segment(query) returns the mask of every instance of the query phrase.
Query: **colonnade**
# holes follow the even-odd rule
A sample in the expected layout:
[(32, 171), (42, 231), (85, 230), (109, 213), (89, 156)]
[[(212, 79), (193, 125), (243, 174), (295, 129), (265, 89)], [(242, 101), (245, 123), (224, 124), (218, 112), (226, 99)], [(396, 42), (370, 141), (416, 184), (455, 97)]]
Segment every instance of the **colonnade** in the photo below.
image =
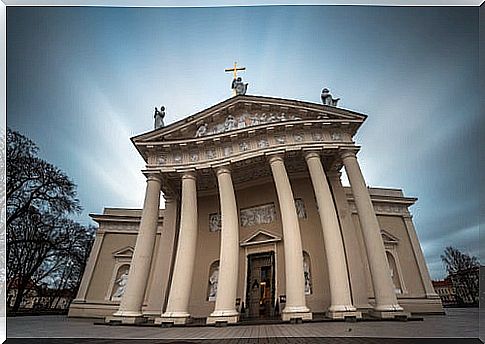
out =
[[(319, 153), (315, 151), (306, 151), (304, 155), (310, 175), (318, 207), (328, 265), (331, 302), (327, 315), (332, 318), (360, 317), (360, 313), (353, 307), (344, 246), (333, 199)], [(286, 292), (286, 303), (282, 313), (282, 320), (300, 319), (307, 320), (312, 318), (312, 313), (306, 305), (301, 234), (292, 191), (282, 154), (272, 154), (268, 156), (279, 203), (284, 241)], [(375, 297), (374, 314), (384, 317), (394, 316), (402, 311), (395, 294), (375, 212), (354, 151), (346, 149), (341, 155), (351, 186), (361, 225), (371, 273)], [(196, 256), (197, 232), (197, 176), (194, 171), (182, 173), (181, 207), (179, 235), (171, 285), (166, 310), (155, 322), (164, 323), (185, 324), (190, 317), (189, 302)], [(230, 165), (215, 167), (219, 191), (222, 227), (221, 232), (220, 259), (218, 289), (214, 310), (207, 319), (208, 324), (223, 322), (234, 323), (240, 319), (235, 304), (237, 289), (239, 249), (239, 219)], [(142, 307), (155, 239), (160, 198), (161, 180), (157, 175), (150, 174), (147, 179), (147, 187), (141, 222), (129, 275), (128, 283), (118, 311), (113, 315), (125, 322), (135, 322), (142, 317)]]

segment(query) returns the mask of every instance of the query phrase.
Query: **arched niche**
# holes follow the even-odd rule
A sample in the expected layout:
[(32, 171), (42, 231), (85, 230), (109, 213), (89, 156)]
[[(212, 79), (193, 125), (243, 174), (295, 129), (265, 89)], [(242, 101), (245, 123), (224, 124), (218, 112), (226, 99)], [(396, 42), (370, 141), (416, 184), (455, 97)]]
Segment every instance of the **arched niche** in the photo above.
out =
[(216, 261), (215, 261), (210, 265), (208, 277), (207, 298), (208, 301), (216, 301), (218, 283), (219, 275), (219, 260), (218, 260)]
[(311, 295), (313, 287), (312, 286), (311, 262), (311, 260), (309, 254), (305, 251), (303, 251), (303, 266), (305, 282), (305, 295)]

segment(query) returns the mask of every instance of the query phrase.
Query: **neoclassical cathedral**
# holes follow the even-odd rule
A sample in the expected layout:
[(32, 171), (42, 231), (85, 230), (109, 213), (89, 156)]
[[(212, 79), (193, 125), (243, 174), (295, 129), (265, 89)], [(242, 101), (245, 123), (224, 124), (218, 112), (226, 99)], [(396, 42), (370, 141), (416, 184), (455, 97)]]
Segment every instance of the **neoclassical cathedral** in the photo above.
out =
[[(143, 209), (105, 208), (102, 214), (90, 215), (99, 225), (92, 250), (77, 297), (71, 304), (69, 315), (73, 317), (103, 317), (106, 322), (172, 324), (186, 324), (196, 321), (208, 324), (235, 323), (250, 319), (281, 319), (285, 321), (307, 321), (319, 317), (338, 319), (370, 317), (383, 318), (405, 318), (417, 313), (443, 313), (442, 305), (433, 288), (409, 209), (417, 199), (405, 196), (400, 189), (367, 187), (357, 159), (359, 147), (352, 138), (368, 116), (339, 107), (326, 88), (322, 92), (322, 104), (280, 98), (246, 95), (247, 85), (235, 78), (233, 84), (234, 96), (222, 102), (167, 126), (163, 124), (164, 108), (155, 112), (155, 130), (130, 138), (145, 161), (146, 190)], [(342, 186), (341, 170), (346, 172), (351, 187)], [(161, 196), (166, 202), (160, 210)]]

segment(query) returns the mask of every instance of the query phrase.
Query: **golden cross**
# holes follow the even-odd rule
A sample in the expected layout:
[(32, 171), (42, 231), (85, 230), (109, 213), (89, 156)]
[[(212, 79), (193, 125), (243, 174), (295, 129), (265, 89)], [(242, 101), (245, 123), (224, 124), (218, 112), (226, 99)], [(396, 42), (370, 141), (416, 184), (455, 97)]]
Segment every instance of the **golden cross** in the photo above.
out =
[(238, 78), (237, 77), (237, 71), (242, 71), (246, 69), (247, 68), (243, 67), (237, 68), (237, 62), (234, 62), (234, 67), (232, 68), (227, 68), (226, 67), (225, 72), (233, 72), (234, 79)]

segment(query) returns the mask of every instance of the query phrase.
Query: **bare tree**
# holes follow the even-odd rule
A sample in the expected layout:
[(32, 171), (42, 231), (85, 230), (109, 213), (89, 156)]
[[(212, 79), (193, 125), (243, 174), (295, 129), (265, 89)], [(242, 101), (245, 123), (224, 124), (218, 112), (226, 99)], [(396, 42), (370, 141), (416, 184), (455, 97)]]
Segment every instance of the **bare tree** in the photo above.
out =
[(6, 223), (7, 227), (18, 218), (26, 216), (29, 212), (30, 208), (34, 208), (43, 213), (56, 214), (63, 214), (77, 212), (81, 210), (78, 199), (76, 197), (76, 185), (61, 170), (37, 156), (38, 149), (34, 143), (29, 139), (17, 132), (7, 129), (7, 188), (6, 192), (7, 200), (7, 219)]
[[(37, 285), (42, 281), (55, 280), (55, 276), (61, 276), (62, 283), (56, 285), (58, 291), (67, 286), (76, 289), (76, 285), (81, 277), (77, 275), (84, 269), (85, 260), (83, 256), (88, 254), (93, 237), (93, 229), (85, 227), (71, 220), (68, 216), (81, 210), (76, 194), (76, 185), (58, 168), (38, 157), (38, 149), (32, 141), (19, 133), (8, 129), (7, 134), (7, 187), (6, 191), (7, 259), (7, 291), (15, 286), (17, 292), (12, 311), (18, 310), (28, 286)], [(88, 248), (88, 252), (80, 252)]]

